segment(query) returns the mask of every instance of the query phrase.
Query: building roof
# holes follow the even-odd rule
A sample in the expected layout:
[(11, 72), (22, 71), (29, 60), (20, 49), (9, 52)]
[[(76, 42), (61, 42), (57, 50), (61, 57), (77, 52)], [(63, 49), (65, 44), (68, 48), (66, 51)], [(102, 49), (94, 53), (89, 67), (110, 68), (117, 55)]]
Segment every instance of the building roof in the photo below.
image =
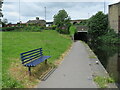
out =
[(120, 4), (120, 2), (112, 4), (108, 5), (110, 6)]
[(30, 20), (26, 23), (41, 23), (45, 22), (45, 20)]

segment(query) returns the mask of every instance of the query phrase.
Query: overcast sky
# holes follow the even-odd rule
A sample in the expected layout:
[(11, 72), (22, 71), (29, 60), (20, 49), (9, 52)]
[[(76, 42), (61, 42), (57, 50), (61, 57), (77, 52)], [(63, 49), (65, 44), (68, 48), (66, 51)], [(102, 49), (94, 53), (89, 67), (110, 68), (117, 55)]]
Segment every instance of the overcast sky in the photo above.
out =
[[(20, 0), (20, 6), (19, 5), (19, 0), (4, 0), (3, 6), (2, 8), (3, 12), (2, 10), (4, 17), (2, 18), (7, 18), (8, 20), (8, 22), (15, 23), (17, 23), (19, 21), (19, 17), (20, 15), (20, 20), (24, 23), (28, 21), (29, 20), (33, 20), (36, 18), (34, 17), (39, 17), (41, 19), (45, 19), (45, 8), (43, 7), (46, 7), (46, 20), (49, 21), (53, 21), (53, 16), (58, 13), (59, 10), (64, 9), (66, 10), (68, 14), (71, 18), (72, 19), (86, 19), (93, 15), (99, 11), (103, 11), (104, 13), (104, 3), (103, 1), (105, 0), (99, 0), (99, 2), (95, 0), (96, 1), (92, 0), (69, 0), (65, 1), (61, 0), (49, 0), (49, 2), (46, 0), (44, 0), (44, 2), (40, 0)], [(109, 3), (108, 0), (106, 0), (105, 7), (105, 13), (108, 13), (108, 5), (111, 4), (118, 2), (120, 0), (109, 0)], [(18, 8), (20, 7), (20, 9)]]

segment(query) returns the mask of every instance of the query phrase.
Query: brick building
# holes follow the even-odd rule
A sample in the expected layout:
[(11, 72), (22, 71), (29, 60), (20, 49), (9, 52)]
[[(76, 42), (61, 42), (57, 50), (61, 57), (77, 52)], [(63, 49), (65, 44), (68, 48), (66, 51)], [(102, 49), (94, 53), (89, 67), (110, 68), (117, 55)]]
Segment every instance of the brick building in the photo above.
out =
[(109, 20), (109, 24), (111, 28), (115, 30), (116, 33), (120, 33), (120, 2), (117, 3), (109, 5), (109, 15), (108, 13)]
[(40, 26), (46, 26), (46, 21), (44, 20), (39, 20), (38, 16), (37, 18), (36, 16), (36, 20), (30, 20), (26, 23), (31, 24), (36, 24)]

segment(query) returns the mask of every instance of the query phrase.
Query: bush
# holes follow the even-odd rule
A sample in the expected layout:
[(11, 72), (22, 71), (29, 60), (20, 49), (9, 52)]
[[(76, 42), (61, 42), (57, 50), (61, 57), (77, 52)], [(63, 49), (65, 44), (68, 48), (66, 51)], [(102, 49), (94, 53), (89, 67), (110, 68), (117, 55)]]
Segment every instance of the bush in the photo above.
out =
[(69, 30), (71, 36), (75, 34), (77, 31), (76, 27), (72, 25)]
[(108, 31), (108, 15), (103, 14), (105, 13), (99, 12), (97, 14), (92, 16), (88, 21), (87, 25), (89, 29), (88, 32), (89, 35), (91, 39), (95, 42), (96, 42), (96, 39), (101, 36), (106, 34)]
[(3, 26), (2, 31), (10, 31), (20, 28), (18, 27), (4, 27)]
[(53, 25), (52, 24), (51, 29), (55, 30), (56, 29), (56, 25)]
[(51, 26), (44, 28), (47, 30), (56, 30), (56, 25), (53, 25)]
[(64, 29), (61, 29), (60, 32), (62, 34), (68, 34), (68, 30)]
[(44, 27), (34, 26), (26, 26), (24, 27), (19, 29), (15, 29), (14, 32), (38, 32), (42, 31), (42, 28)]
[(120, 43), (120, 39), (116, 33), (115, 34), (114, 30), (110, 29), (108, 33), (100, 37), (98, 37), (98, 42), (100, 42), (106, 44), (115, 44)]
[(59, 10), (59, 12), (55, 15), (54, 16), (54, 24), (58, 27), (56, 27), (58, 32), (64, 34), (69, 34), (69, 28), (71, 24), (70, 21), (71, 18), (68, 16), (67, 12), (63, 9), (64, 10)]
[[(47, 27), (43, 26), (40, 26), (40, 29), (45, 29)], [(37, 25), (37, 27), (38, 27), (38, 26)]]

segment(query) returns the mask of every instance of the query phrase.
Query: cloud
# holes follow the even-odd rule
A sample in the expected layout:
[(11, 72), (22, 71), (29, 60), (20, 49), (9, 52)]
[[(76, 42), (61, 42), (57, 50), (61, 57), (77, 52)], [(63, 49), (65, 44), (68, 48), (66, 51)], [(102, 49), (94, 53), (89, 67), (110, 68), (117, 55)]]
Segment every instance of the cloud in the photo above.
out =
[(16, 22), (20, 19), (18, 19), (19, 17), (19, 13), (15, 12), (5, 12), (4, 14), (7, 16), (4, 18), (7, 18), (9, 22)]
[[(120, 0), (57, 0), (57, 2), (105, 2), (103, 1), (110, 2), (118, 2)], [(20, 0), (21, 1), (26, 2), (56, 2), (56, 0)], [(3, 0), (6, 2), (18, 2), (20, 1), (19, 0)]]
[(44, 14), (44, 8), (40, 6), (33, 3), (28, 3), (30, 4), (24, 3), (22, 4), (21, 5), (20, 12), (22, 13), (19, 13), (23, 16), (27, 16), (25, 17), (30, 16), (35, 16), (39, 15), (43, 16)]
[[(3, 10), (4, 18), (7, 18), (9, 22), (15, 23), (19, 21), (19, 15), (22, 22), (27, 22), (28, 20), (35, 19), (35, 17), (40, 17), (40, 19), (44, 19), (45, 17), (45, 11), (44, 7), (46, 7), (46, 11), (47, 21), (51, 21), (53, 20), (53, 16), (58, 13), (59, 10), (64, 9), (66, 10), (69, 15), (72, 19), (84, 19), (88, 18), (99, 11), (103, 11), (104, 9), (104, 3), (102, 2), (36, 2), (36, 0), (30, 0), (34, 2), (27, 2), (29, 0), (26, 0), (26, 2), (22, 2), (24, 1), (22, 0), (19, 4), (18, 2), (19, 0), (14, 1), (16, 2), (7, 2), (7, 0), (5, 0), (5, 2), (3, 4)], [(107, 2), (106, 2), (106, 13), (109, 11), (107, 11), (108, 9), (107, 5), (111, 3)], [(19, 10), (19, 5), (20, 3), (20, 8)], [(115, 3), (116, 0), (114, 0)], [(109, 0), (111, 1), (113, 0)]]

